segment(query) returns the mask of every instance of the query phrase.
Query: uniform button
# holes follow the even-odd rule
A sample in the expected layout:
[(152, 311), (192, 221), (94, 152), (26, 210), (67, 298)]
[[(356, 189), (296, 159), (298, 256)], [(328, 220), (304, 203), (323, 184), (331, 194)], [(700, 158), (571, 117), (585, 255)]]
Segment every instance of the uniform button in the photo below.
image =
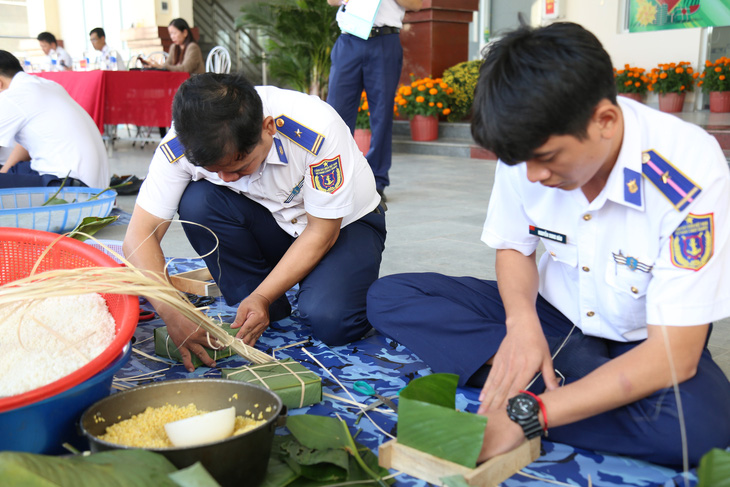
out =
[(587, 221), (591, 220), (592, 217), (591, 214), (585, 214), (583, 217), (584, 220)]
[(552, 251), (550, 251), (550, 255), (554, 257), (556, 256), (556, 253)]
[(596, 314), (592, 311), (590, 311), (585, 314), (589, 317), (592, 317)]
[(639, 293), (637, 292), (639, 292), (637, 288), (632, 286), (631, 289), (632, 293), (637, 294)]
[(295, 224), (299, 221), (295, 218), (294, 217), (291, 221), (292, 224)]
[(589, 267), (585, 266), (583, 266), (582, 269), (584, 272), (588, 272), (590, 271)]

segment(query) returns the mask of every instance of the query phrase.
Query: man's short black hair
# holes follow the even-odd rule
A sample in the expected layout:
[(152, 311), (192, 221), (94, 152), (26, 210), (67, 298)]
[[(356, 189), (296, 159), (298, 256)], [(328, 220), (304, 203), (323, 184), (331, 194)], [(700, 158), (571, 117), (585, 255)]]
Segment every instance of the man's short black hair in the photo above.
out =
[(103, 28), (99, 27), (93, 29), (89, 32), (89, 36), (93, 35), (91, 34), (96, 34), (97, 38), (102, 39), (100, 38), (105, 38), (105, 32)]
[(18, 72), (22, 71), (21, 65), (18, 59), (12, 54), (4, 50), (0, 50), (0, 76), (11, 78), (15, 76)]
[(244, 156), (248, 155), (261, 140), (263, 125), (263, 113), (262, 102), (253, 85), (241, 74), (224, 74), (204, 73), (193, 76), (183, 83), (174, 97), (172, 113), (175, 130), (181, 143), (185, 148), (185, 154), (189, 161), (197, 166), (211, 166), (220, 162), (224, 157), (239, 153)]
[(571, 135), (581, 139), (586, 137), (588, 124), (598, 103), (605, 98), (616, 104), (616, 90), (611, 59), (595, 36), (578, 24), (563, 22), (539, 28), (522, 27), (509, 33), (490, 47), (486, 54), (475, 92), (472, 132), (474, 139), (482, 146), (492, 151), (505, 163), (513, 164), (530, 159), (536, 149), (543, 145), (552, 135)]
[(41, 32), (37, 37), (38, 42), (39, 41), (46, 42), (50, 44), (57, 44), (57, 42), (56, 38), (52, 33), (48, 32)]

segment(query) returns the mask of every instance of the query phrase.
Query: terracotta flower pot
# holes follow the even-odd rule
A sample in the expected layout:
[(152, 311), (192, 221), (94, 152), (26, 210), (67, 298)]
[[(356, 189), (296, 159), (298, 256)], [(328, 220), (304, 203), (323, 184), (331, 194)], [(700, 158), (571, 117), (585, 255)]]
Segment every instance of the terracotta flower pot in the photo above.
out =
[(431, 116), (416, 115), (410, 120), (411, 136), (413, 141), (427, 141), (436, 140), (438, 137), (438, 116)]
[(354, 134), (354, 138), (357, 145), (361, 152), (366, 156), (369, 151), (372, 134), (370, 129), (355, 129)]
[(709, 98), (709, 104), (710, 112), (717, 113), (721, 113), (730, 112), (730, 91), (711, 91)]
[(663, 112), (672, 113), (676, 113), (682, 111), (686, 93), (662, 93), (658, 95), (659, 99), (659, 110)]
[(618, 93), (618, 95), (627, 98), (631, 99), (638, 102), (642, 102), (643, 95), (639, 93)]

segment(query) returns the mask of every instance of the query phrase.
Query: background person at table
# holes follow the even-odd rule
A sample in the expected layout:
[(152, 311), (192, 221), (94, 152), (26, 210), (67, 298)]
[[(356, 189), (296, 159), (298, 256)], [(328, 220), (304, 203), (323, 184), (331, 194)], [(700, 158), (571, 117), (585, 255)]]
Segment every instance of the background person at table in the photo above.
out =
[(0, 170), (0, 187), (24, 187), (57, 186), (69, 174), (67, 185), (84, 185), (94, 188), (107, 188), (109, 181), (109, 165), (100, 132), (87, 112), (71, 98), (63, 87), (54, 82), (23, 72), (19, 60), (8, 52), (0, 49), (0, 146), (8, 147), (17, 142), (17, 144)]
[[(362, 91), (366, 90), (369, 107), (372, 137), (366, 157), (374, 173), (378, 192), (384, 197), (384, 190), (389, 184), (389, 171), (392, 161), (393, 102), (402, 67), (403, 55), (399, 32), (406, 9), (417, 11), (422, 7), (422, 0), (382, 0), (375, 18), (370, 38), (366, 40), (343, 32), (337, 40), (331, 54), (332, 66), (330, 70), (327, 102), (335, 108), (353, 133)], [(346, 2), (342, 0), (328, 0), (329, 5), (340, 6), (336, 20), (341, 21)]]
[[(162, 271), (165, 261), (159, 244), (176, 210), (182, 220), (194, 221), (212, 230), (220, 241), (218, 249), (204, 260), (230, 306), (240, 302), (233, 327), (242, 326), (237, 335), (252, 346), (270, 324), (289, 315), (291, 308), (285, 293), (298, 283), (298, 310), (302, 323), (311, 327), (313, 336), (330, 345), (341, 345), (360, 338), (371, 328), (365, 316), (365, 297), (370, 284), (377, 278), (386, 235), (384, 214), (372, 172), (343, 121), (331, 107), (317, 97), (267, 86), (255, 87), (241, 75), (204, 73), (190, 78), (181, 85), (173, 101), (173, 128), (157, 150), (139, 194), (123, 244), (126, 257), (139, 268)], [(190, 351), (209, 365), (213, 362), (202, 347), (209, 343), (194, 325), (173, 309), (151, 300), (167, 325), (172, 341), (180, 348), (186, 368), (191, 369)], [(217, 244), (210, 232), (195, 225), (183, 225), (187, 237), (200, 256), (209, 253)]]
[(105, 39), (105, 31), (99, 27), (91, 30), (89, 34), (91, 43), (95, 50), (98, 51), (98, 63), (101, 70), (125, 70), (125, 65), (119, 52), (110, 48)]
[[(42, 32), (37, 37), (40, 46), (46, 56), (46, 64), (50, 70), (59, 70), (57, 71), (70, 70), (73, 68), (73, 62), (69, 53), (62, 47), (58, 45), (55, 36), (49, 32)], [(54, 57), (57, 63), (55, 69), (53, 66)]]
[[(476, 141), (500, 156), (481, 240), (497, 250), (496, 265), (497, 282), (432, 274), (405, 274), (385, 277), (372, 286), (368, 296), (368, 316), (375, 328), (406, 345), (437, 371), (459, 373), (461, 381), (482, 387), (480, 413), (489, 416), (480, 460), (511, 450), (549, 427), (549, 439), (583, 448), (631, 456), (656, 463), (682, 466), (684, 445), (694, 466), (708, 449), (730, 445), (730, 383), (707, 349), (710, 323), (730, 315), (730, 172), (718, 141), (699, 127), (617, 95), (611, 59), (594, 35), (574, 23), (555, 23), (540, 29), (523, 28), (507, 34), (487, 51), (475, 93), (472, 131)], [(540, 242), (547, 250), (536, 265), (536, 250)], [(535, 396), (521, 392), (541, 373), (530, 390)], [(671, 387), (677, 382), (681, 405)], [(566, 380), (560, 388), (556, 371)], [(684, 438), (680, 414), (686, 423)]]
[(145, 59), (141, 60), (145, 66), (172, 71), (183, 71), (192, 74), (196, 74), (205, 72), (205, 67), (204, 62), (200, 48), (194, 38), (191, 30), (187, 22), (181, 18), (176, 18), (171, 21), (168, 27), (168, 31), (172, 41), (167, 59), (165, 63), (161, 64)]

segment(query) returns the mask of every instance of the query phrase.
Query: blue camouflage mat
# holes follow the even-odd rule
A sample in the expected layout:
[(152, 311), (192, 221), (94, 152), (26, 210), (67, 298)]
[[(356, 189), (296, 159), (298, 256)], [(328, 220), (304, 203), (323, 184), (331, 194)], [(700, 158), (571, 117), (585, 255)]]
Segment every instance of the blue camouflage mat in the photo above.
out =
[[(559, 485), (587, 486), (589, 476), (593, 486), (695, 486), (697, 481), (694, 469), (686, 476), (681, 472), (629, 458), (583, 450), (566, 445), (543, 440), (541, 456), (532, 464), (500, 485), (508, 487)], [(411, 380), (431, 373), (430, 368), (406, 348), (378, 334), (373, 334), (348, 346), (330, 347), (313, 338), (305, 349), (328, 369), (349, 391), (356, 401), (366, 404), (376, 399), (364, 396), (352, 390), (352, 384), (357, 380), (366, 379), (381, 395), (393, 396)], [(351, 426), (351, 431), (362, 430), (356, 439), (376, 452), (379, 445), (389, 440), (389, 435), (395, 435), (396, 415), (374, 412), (369, 415), (377, 425), (363, 417), (355, 427), (358, 408), (325, 396), (320, 404), (289, 411), (290, 416), (303, 413), (331, 416), (337, 414)], [(154, 361), (134, 352), (130, 361), (114, 378), (122, 380), (146, 374), (154, 380), (164, 380), (199, 377), (220, 377), (220, 369), (200, 367), (193, 373), (188, 373), (181, 364)], [(311, 338), (308, 328), (299, 323), (294, 292), (287, 293), (294, 309), (291, 317), (271, 324), (255, 347), (267, 351)], [(323, 392), (345, 398), (351, 399), (324, 369), (302, 351), (301, 345), (276, 352), (276, 359), (290, 357), (322, 377)], [(140, 323), (136, 330), (134, 348), (154, 356), (153, 329), (164, 324), (158, 317), (151, 321)], [(478, 406), (478, 389), (466, 387), (457, 389), (457, 409), (475, 412)], [(228, 323), (234, 320), (236, 308), (227, 306), (219, 297), (206, 313), (211, 316), (220, 317)], [(170, 266), (170, 274), (196, 269), (203, 265), (202, 259), (174, 259)], [(396, 478), (396, 486), (423, 487), (425, 482), (403, 474)], [(217, 361), (217, 367), (226, 368), (248, 365), (244, 359), (235, 356)], [(151, 306), (141, 299), (142, 307), (152, 311)], [(147, 383), (134, 380), (134, 384)]]

